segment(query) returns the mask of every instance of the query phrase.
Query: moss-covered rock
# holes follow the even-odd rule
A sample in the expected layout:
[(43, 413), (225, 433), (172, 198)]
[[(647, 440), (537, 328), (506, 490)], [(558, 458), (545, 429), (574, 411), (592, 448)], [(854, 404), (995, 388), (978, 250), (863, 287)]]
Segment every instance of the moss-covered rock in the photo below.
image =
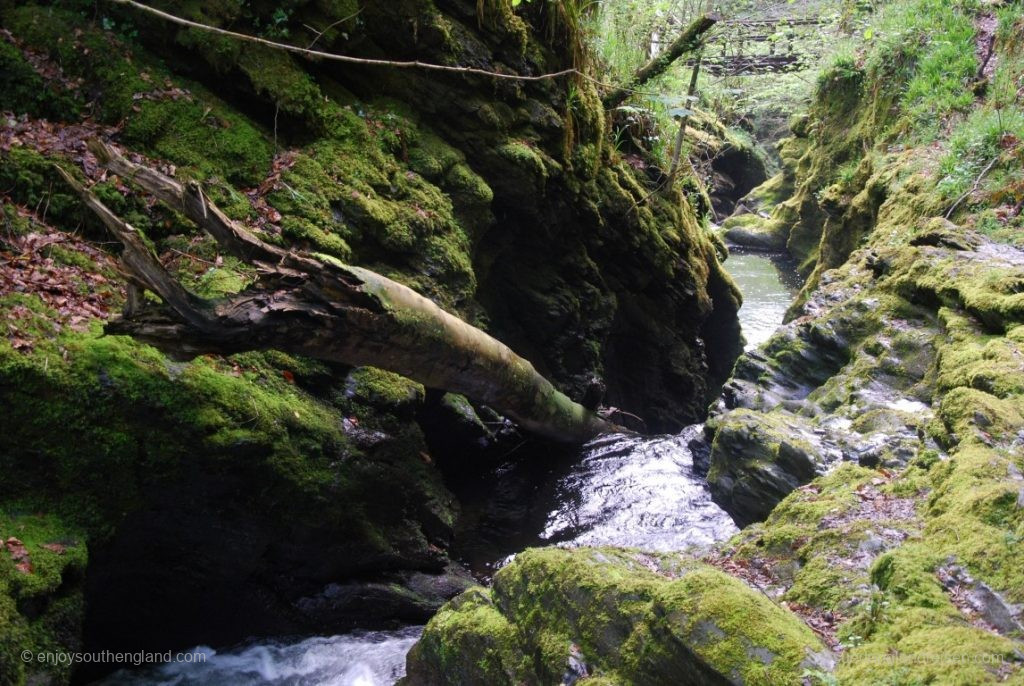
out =
[(766, 218), (756, 214), (741, 214), (727, 218), (722, 224), (722, 234), (728, 242), (741, 247), (759, 250), (776, 251), (780, 252), (786, 250), (786, 236), (783, 232), (779, 231), (779, 227)]
[(688, 557), (605, 549), (543, 549), (524, 552), (495, 576), (493, 590), (473, 590), (448, 604), (428, 625), (423, 638), (410, 655), (407, 684), (480, 683), (556, 683), (573, 672), (621, 684), (698, 684), (721, 683), (770, 684), (797, 681), (805, 669), (830, 669), (833, 656), (801, 621), (744, 583)]
[(710, 422), (707, 427), (714, 435), (708, 479), (714, 499), (742, 526), (764, 518), (781, 499), (791, 491), (812, 479), (825, 465), (813, 433), (791, 420), (769, 414), (738, 410)]
[(698, 109), (688, 118), (686, 136), (693, 158), (710, 161), (707, 170), (710, 174), (710, 200), (717, 216), (728, 216), (733, 213), (740, 199), (746, 196), (768, 178), (774, 165), (766, 153), (746, 130), (724, 126), (713, 114)]
[(54, 516), (22, 512), (0, 514), (0, 683), (6, 685), (26, 682), (65, 682), (70, 678), (71, 664), (42, 654), (81, 649), (81, 628), (84, 615), (82, 584), (88, 557), (83, 533)]
[[(405, 416), (423, 394), (400, 379), (376, 378), (364, 371), (352, 400), (347, 399), (342, 374), (284, 356), (250, 353), (226, 361), (203, 359), (184, 365), (170, 362), (154, 350), (127, 340), (70, 332), (52, 340), (36, 339), (30, 355), (0, 341), (1, 387), (11, 409), (3, 419), (2, 474), (5, 513), (52, 512), (83, 531), (78, 544), (84, 551), (86, 537), (99, 551), (90, 566), (90, 645), (133, 647), (192, 641), (206, 631), (206, 640), (229, 643), (261, 626), (346, 627), (361, 619), (360, 606), (339, 606), (328, 616), (305, 614), (298, 600), (332, 583), (404, 569), (440, 573), (447, 562), (444, 554), (454, 523), (454, 501), (426, 459), (423, 435)], [(399, 616), (425, 618), (433, 608), (416, 603), (395, 608)], [(216, 606), (233, 619), (211, 624), (200, 621)], [(166, 576), (181, 565), (192, 565), (188, 580)], [(387, 405), (393, 414), (380, 416), (370, 409)], [(215, 531), (235, 531), (226, 541)], [(146, 589), (164, 588), (157, 598)]]

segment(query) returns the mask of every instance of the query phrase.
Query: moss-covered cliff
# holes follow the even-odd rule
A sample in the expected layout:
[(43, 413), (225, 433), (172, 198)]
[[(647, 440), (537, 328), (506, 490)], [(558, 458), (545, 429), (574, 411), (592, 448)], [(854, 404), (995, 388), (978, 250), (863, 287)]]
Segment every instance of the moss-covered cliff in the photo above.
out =
[[(53, 172), (54, 160), (74, 169), (109, 206), (145, 233), (165, 262), (191, 289), (206, 295), (238, 291), (252, 274), (181, 220), (99, 169), (83, 145), (89, 136), (106, 137), (179, 178), (197, 178), (217, 204), (268, 240), (342, 258), (407, 284), (509, 344), (577, 397), (598, 377), (607, 384), (606, 402), (641, 414), (652, 428), (676, 428), (699, 416), (738, 353), (737, 296), (696, 213), (682, 194), (651, 194), (643, 179), (607, 147), (604, 114), (592, 83), (565, 79), (528, 82), (303, 60), (279, 51), (172, 25), (127, 9), (73, 2), (37, 3), (0, 2), (0, 78), (4, 92), (0, 150), (4, 267), (0, 298), (6, 329), (0, 343), (0, 643), (0, 683), (69, 675), (65, 669), (23, 663), (20, 650), (79, 646), (130, 649), (231, 642), (252, 634), (343, 630), (357, 622), (421, 621), (467, 584), (446, 555), (458, 509), (433, 461), (424, 432), (450, 432), (421, 387), (375, 369), (348, 370), (270, 352), (178, 362), (134, 341), (101, 335), (101, 321), (122, 304), (125, 293), (104, 236)], [(321, 1), (278, 4), (169, 2), (159, 6), (202, 22), (339, 53), (534, 74), (566, 68), (585, 60), (569, 3), (476, 3), (460, 0), (355, 3)]]

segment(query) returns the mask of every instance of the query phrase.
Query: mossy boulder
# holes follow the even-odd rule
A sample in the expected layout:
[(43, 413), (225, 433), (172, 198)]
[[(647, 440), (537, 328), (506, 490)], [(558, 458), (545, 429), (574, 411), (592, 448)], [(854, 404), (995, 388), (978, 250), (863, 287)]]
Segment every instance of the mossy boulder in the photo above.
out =
[[(738, 215), (746, 213), (761, 214), (770, 213), (775, 206), (789, 197), (793, 191), (794, 178), (789, 167), (784, 168), (750, 191), (738, 201), (733, 215)], [(786, 151), (786, 142), (779, 147)], [(783, 155), (783, 160), (791, 159)]]
[(525, 551), (495, 576), (493, 588), (472, 590), (450, 603), (431, 621), (408, 659), (408, 674), (403, 684), (493, 683), (558, 683), (566, 675), (585, 676), (619, 684), (769, 684), (797, 682), (805, 669), (830, 669), (833, 655), (799, 619), (741, 581), (683, 555), (642, 553), (628, 550), (551, 548)]
[(708, 423), (708, 430), (713, 433), (710, 468), (707, 478), (715, 501), (730, 513), (740, 526), (762, 519), (791, 491), (814, 478), (825, 466), (819, 447), (815, 445), (813, 433), (806, 427), (796, 425), (798, 419), (737, 409)]
[[(272, 352), (178, 363), (134, 341), (60, 327), (53, 312), (28, 295), (0, 297), (0, 311), (17, 318), (20, 335), (31, 340), (31, 349), (15, 349), (7, 339), (0, 340), (0, 392), (6, 400), (0, 442), (0, 535), (23, 540), (34, 568), (28, 574), (15, 569), (10, 554), (0, 553), (0, 612), (11, 633), (4, 634), (0, 654), (31, 647), (135, 650), (205, 642), (229, 644), (255, 632), (344, 630), (365, 621), (364, 596), (376, 594), (375, 616), (424, 621), (446, 598), (462, 589), (444, 551), (451, 541), (456, 505), (430, 463), (423, 434), (411, 418), (423, 392), (402, 379), (362, 373), (358, 394), (347, 397), (344, 371)], [(334, 585), (359, 590), (364, 594), (334, 595), (330, 604), (312, 602)], [(83, 573), (88, 546), (89, 574)]]
[(722, 224), (722, 234), (726, 241), (741, 247), (757, 250), (781, 252), (786, 249), (786, 234), (768, 219), (756, 214), (739, 214), (727, 218)]

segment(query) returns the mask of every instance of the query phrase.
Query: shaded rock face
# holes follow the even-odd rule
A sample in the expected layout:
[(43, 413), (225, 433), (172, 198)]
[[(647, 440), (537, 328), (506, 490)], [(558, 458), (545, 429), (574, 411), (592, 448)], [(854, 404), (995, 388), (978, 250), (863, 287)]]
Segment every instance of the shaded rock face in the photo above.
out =
[(528, 550), (496, 575), (492, 589), (472, 589), (447, 605), (430, 623), (409, 657), (405, 685), (466, 684), (562, 683), (590, 677), (597, 683), (636, 684), (693, 684), (796, 683), (805, 669), (829, 669), (835, 658), (806, 626), (757, 591), (709, 566), (679, 554), (651, 554), (600, 548), (572, 550)]
[[(178, 482), (166, 483), (144, 495), (146, 506), (123, 519), (111, 540), (92, 547), (85, 596), (88, 601), (83, 634), (87, 650), (161, 650), (167, 646), (228, 645), (252, 635), (314, 634), (329, 635), (360, 629), (424, 623), (444, 602), (474, 583), (467, 573), (448, 561), (441, 550), (452, 537), (449, 525), (422, 513), (408, 512), (428, 524), (427, 544), (409, 521), (406, 531), (381, 529), (393, 547), (386, 550), (343, 530), (337, 521), (299, 524), (287, 509), (268, 507), (262, 512), (237, 496), (258, 486), (232, 475), (203, 473), (197, 464), (193, 473)], [(81, 679), (103, 673), (101, 667), (79, 669)], [(405, 498), (391, 486), (397, 507)], [(372, 480), (361, 485), (368, 492), (374, 485)], [(387, 518), (379, 515), (376, 520), (383, 525)]]
[[(602, 107), (591, 82), (561, 79), (518, 83), (405, 69), (364, 68), (326, 64), (311, 72), (320, 90), (328, 95), (341, 87), (361, 101), (393, 100), (423, 129), (458, 151), (467, 170), (487, 189), (488, 201), (463, 227), (476, 288), (460, 306), (479, 315), (493, 333), (579, 400), (593, 376), (605, 379), (607, 403), (643, 416), (652, 431), (676, 430), (700, 417), (739, 352), (738, 330), (732, 322), (739, 301), (686, 199), (651, 197), (632, 168), (610, 159)], [(399, 3), (369, 3), (345, 37), (323, 37), (317, 47), (371, 57), (466, 64), (486, 69), (536, 74), (573, 66), (572, 45), (579, 39), (549, 7), (524, 5), (519, 17), (499, 2), (479, 15), (476, 2), (409, 0)], [(449, 173), (437, 183), (451, 195), (457, 216), (462, 203)], [(265, 87), (256, 76), (241, 80), (240, 98)], [(212, 69), (232, 69), (219, 55), (206, 58)], [(298, 7), (292, 23), (298, 27), (313, 8)], [(180, 61), (178, 45), (166, 45), (163, 50)], [(234, 68), (246, 71), (241, 58)]]

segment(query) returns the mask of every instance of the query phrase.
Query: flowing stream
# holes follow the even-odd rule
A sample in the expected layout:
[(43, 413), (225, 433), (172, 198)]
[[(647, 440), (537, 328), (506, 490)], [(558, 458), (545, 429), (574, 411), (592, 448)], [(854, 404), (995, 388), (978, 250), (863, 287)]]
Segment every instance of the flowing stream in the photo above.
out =
[[(604, 436), (584, 446), (581, 452), (540, 460), (520, 460), (513, 455), (486, 477), (475, 498), (462, 504), (466, 522), (457, 555), (484, 580), (526, 546), (616, 545), (663, 551), (713, 544), (738, 531), (729, 516), (712, 502), (705, 482), (708, 454), (702, 425), (694, 425), (673, 436), (644, 437), (621, 435)], [(406, 655), (422, 631), (422, 627), (409, 627), (397, 631), (361, 632), (340, 636), (257, 641), (225, 650), (198, 647), (207, 657), (202, 664), (170, 664), (147, 670), (120, 671), (101, 682), (107, 686), (273, 685), (278, 686), (386, 686), (404, 675)], [(780, 256), (736, 251), (726, 264), (745, 297), (739, 316), (749, 350), (765, 341), (780, 323), (799, 285), (791, 264)]]
[(801, 284), (793, 262), (788, 256), (771, 253), (748, 252), (732, 247), (730, 256), (725, 264), (728, 271), (740, 287), (745, 301), (738, 314), (745, 338), (747, 350), (755, 348), (767, 340), (779, 325)]

